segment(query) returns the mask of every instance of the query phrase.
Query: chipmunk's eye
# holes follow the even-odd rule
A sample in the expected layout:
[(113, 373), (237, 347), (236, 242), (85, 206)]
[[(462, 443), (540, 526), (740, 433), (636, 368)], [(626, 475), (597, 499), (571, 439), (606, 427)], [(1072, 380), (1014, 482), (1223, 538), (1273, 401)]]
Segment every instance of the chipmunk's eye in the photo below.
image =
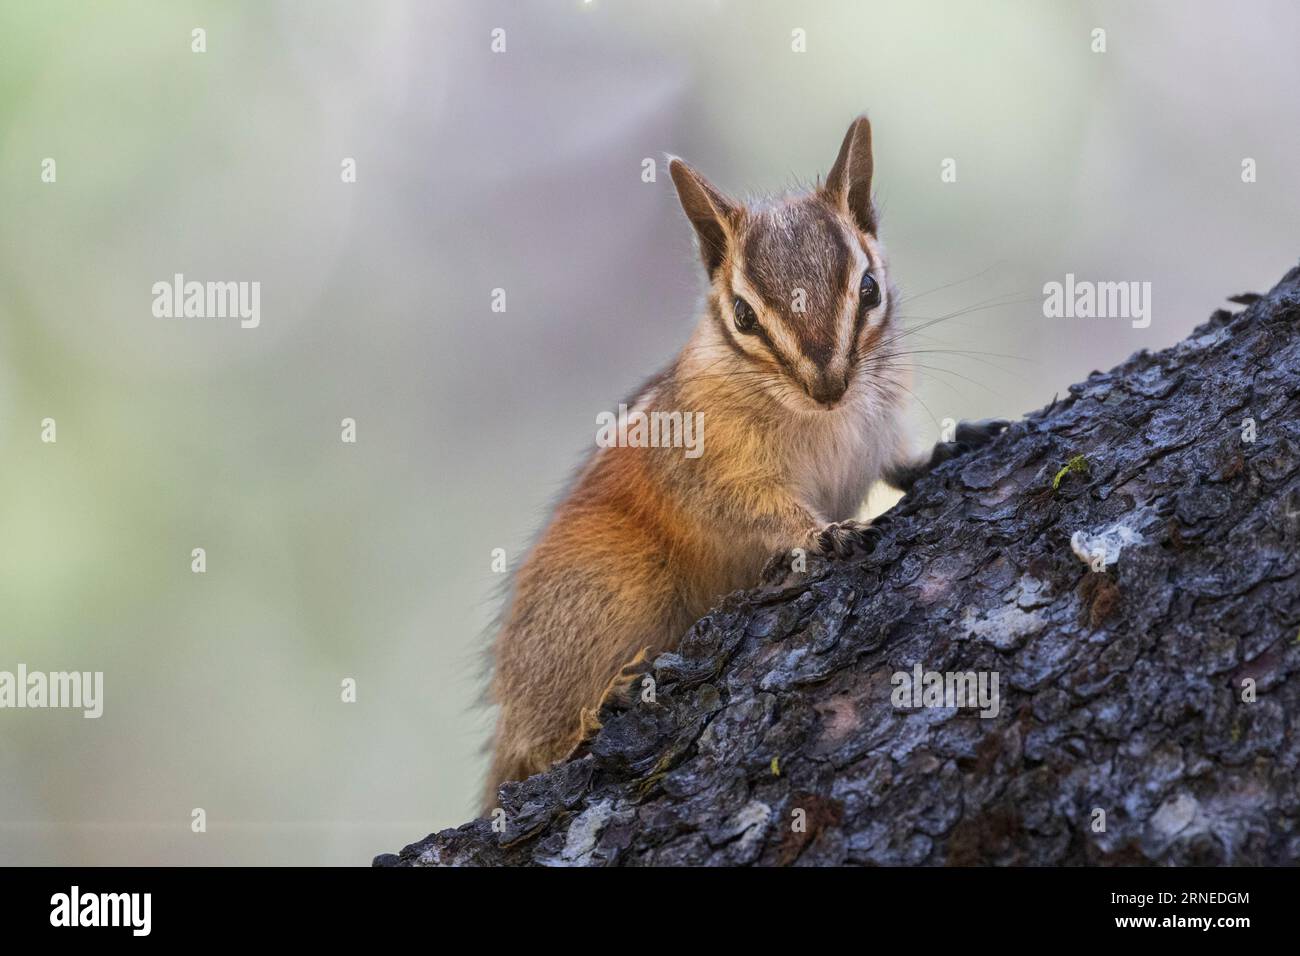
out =
[(881, 294), (879, 286), (869, 270), (861, 276), (859, 294), (860, 298), (859, 305), (860, 309), (871, 309), (877, 307), (881, 301)]
[(742, 333), (749, 334), (755, 332), (758, 326), (756, 314), (750, 305), (741, 298), (737, 297), (734, 301), (734, 322), (736, 329)]

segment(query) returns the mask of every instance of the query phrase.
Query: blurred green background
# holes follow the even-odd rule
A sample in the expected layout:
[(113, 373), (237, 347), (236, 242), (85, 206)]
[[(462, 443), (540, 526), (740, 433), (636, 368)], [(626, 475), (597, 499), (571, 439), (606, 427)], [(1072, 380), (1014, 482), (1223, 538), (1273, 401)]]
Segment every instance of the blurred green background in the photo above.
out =
[[(485, 630), (496, 607), (493, 547), (517, 560), (570, 469), (593, 442), (595, 420), (670, 356), (689, 332), (703, 283), (661, 156), (679, 153), (731, 192), (780, 190), (825, 172), (853, 115), (871, 113), (885, 241), (913, 322), (963, 312), (926, 333), (934, 347), (997, 355), (934, 355), (920, 375), (917, 446), (936, 440), (940, 419), (1020, 414), (1139, 348), (1173, 344), (1231, 293), (1269, 287), (1299, 252), (1300, 10), (1294, 3), (778, 2), (67, 2), (0, 0), (0, 669), (104, 671), (103, 718), (72, 711), (0, 710), (0, 863), (359, 863), (472, 815), (491, 715), (477, 708)], [(1064, 276), (1153, 283), (1153, 324), (1043, 318), (1041, 287)], [(262, 321), (155, 319), (150, 286), (179, 271), (191, 279), (261, 282)], [(660, 159), (658, 182), (641, 182), (642, 158)], [(44, 417), (57, 419), (57, 444), (39, 441)], [(342, 418), (357, 420), (357, 444), (340, 442)], [(190, 572), (192, 548), (207, 549), (207, 573)], [(340, 701), (340, 681), (357, 680), (357, 703)], [(343, 158), (356, 158), (357, 183), (340, 181)], [(194, 807), (207, 811), (207, 833), (190, 832)], [(1257, 161), (1258, 182), (1240, 181), (1244, 157)], [(507, 312), (491, 312), (492, 289), (507, 290)], [(193, 28), (206, 29), (207, 53), (191, 52)], [(491, 53), (493, 28), (506, 29), (506, 53)], [(943, 159), (957, 160), (957, 182), (940, 181)], [(43, 159), (57, 161), (57, 182), (41, 182)], [(1091, 51), (1095, 27), (1106, 29), (1106, 53)], [(806, 53), (791, 51), (794, 29), (806, 31)]]

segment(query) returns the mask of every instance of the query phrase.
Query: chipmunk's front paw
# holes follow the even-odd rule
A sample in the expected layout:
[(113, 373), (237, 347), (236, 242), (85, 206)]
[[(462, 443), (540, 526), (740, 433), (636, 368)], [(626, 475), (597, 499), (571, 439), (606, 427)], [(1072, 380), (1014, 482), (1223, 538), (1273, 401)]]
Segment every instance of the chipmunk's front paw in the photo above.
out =
[(875, 524), (851, 520), (829, 524), (825, 527), (811, 529), (800, 546), (776, 552), (768, 560), (760, 572), (760, 585), (773, 586), (783, 583), (790, 574), (807, 571), (807, 556), (846, 558), (856, 554), (867, 554), (873, 551), (883, 534), (882, 527), (887, 518), (880, 518)]
[(998, 419), (987, 419), (973, 422), (963, 421), (957, 425), (954, 436), (954, 441), (936, 443), (928, 467), (933, 468), (950, 459), (986, 445), (1009, 427), (1009, 421)]
[(819, 555), (847, 558), (856, 553), (870, 553), (874, 550), (882, 535), (881, 530), (873, 524), (851, 520), (829, 524), (824, 528), (813, 532), (813, 551)]
[(796, 549), (786, 549), (774, 553), (766, 562), (760, 572), (759, 579), (760, 586), (775, 586), (784, 582), (788, 575), (799, 569), (800, 561)]
[(610, 679), (600, 699), (594, 707), (582, 707), (580, 713), (580, 724), (576, 741), (570, 748), (565, 759), (575, 756), (585, 749), (602, 727), (599, 714), (607, 706), (626, 709), (635, 699), (637, 686), (645, 675), (652, 669), (653, 661), (650, 655), (651, 647), (642, 648), (635, 656), (623, 665), (619, 672)]

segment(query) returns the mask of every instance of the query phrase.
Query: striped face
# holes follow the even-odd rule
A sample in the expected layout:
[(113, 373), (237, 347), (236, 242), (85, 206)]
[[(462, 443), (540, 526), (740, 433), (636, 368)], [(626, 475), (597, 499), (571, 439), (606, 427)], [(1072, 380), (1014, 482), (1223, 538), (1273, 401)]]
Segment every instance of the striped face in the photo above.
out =
[(668, 165), (682, 206), (696, 233), (701, 256), (712, 283), (712, 332), (744, 367), (711, 374), (738, 383), (757, 383), (805, 408), (834, 408), (847, 394), (872, 350), (881, 344), (892, 308), (892, 295), (876, 236), (878, 223), (871, 197), (873, 161), (871, 126), (864, 115), (852, 122), (824, 184), (806, 195), (751, 209), (730, 199), (682, 161), (673, 157)]
[(815, 193), (758, 210), (746, 210), (737, 220), (729, 249), (714, 275), (714, 319), (719, 334), (749, 367), (779, 375), (818, 408), (833, 408), (845, 396), (858, 365), (880, 337), (892, 307), (885, 268), (876, 241), (819, 193)]

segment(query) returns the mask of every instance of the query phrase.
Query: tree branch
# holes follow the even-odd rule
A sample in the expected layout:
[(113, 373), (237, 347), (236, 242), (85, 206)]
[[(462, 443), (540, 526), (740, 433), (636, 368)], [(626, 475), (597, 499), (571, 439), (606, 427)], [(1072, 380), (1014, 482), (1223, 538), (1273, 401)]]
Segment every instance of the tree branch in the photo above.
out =
[[(590, 753), (504, 790), (502, 821), (478, 820), (375, 859), (378, 865), (497, 864), (1277, 864), (1300, 859), (1300, 319), (1299, 267), (1236, 316), (1221, 310), (1178, 346), (1153, 354), (1144, 351), (1014, 425), (989, 447), (942, 465), (892, 511), (876, 553), (857, 561), (812, 563), (800, 580), (729, 597), (654, 664), (655, 700), (608, 712)], [(897, 685), (920, 670), (998, 679), (997, 715), (983, 717), (978, 707), (895, 706)]]

